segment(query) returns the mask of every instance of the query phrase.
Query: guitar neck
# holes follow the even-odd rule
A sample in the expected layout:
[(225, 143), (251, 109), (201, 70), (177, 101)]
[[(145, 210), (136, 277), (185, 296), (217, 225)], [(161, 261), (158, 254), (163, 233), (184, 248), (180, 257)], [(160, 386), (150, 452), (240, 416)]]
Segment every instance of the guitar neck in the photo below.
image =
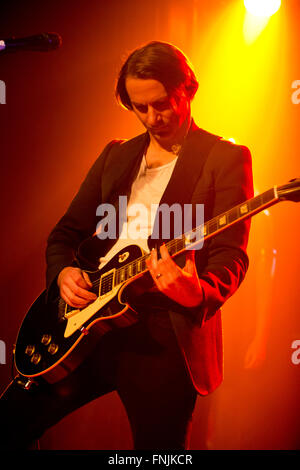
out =
[[(221, 232), (231, 227), (240, 221), (247, 219), (280, 201), (279, 200), (276, 187), (274, 187), (250, 199), (215, 217), (214, 218), (177, 238), (176, 238), (165, 243), (171, 256), (177, 255), (188, 249), (195, 249), (197, 245), (202, 244), (207, 240), (217, 235)], [(117, 269), (115, 273), (114, 284), (117, 285), (122, 283), (139, 274), (148, 271), (146, 260), (149, 255), (147, 254)]]
[[(185, 247), (190, 249), (198, 243), (203, 242), (217, 235), (221, 232), (229, 228), (240, 221), (245, 220), (273, 205), (280, 201), (277, 192), (277, 188), (273, 187), (265, 192), (254, 197), (242, 203), (235, 206), (229, 210), (220, 214), (192, 231), (183, 235), (185, 239)], [(189, 244), (189, 239), (194, 232), (197, 233), (197, 241), (193, 241)]]

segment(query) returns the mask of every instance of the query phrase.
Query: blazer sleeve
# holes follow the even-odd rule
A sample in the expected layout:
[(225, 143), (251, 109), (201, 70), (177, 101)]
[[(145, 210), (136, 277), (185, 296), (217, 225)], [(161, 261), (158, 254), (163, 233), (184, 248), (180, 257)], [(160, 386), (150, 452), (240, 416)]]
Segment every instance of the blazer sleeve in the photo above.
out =
[(104, 149), (89, 171), (80, 188), (66, 212), (56, 225), (48, 237), (46, 251), (46, 286), (48, 289), (59, 273), (64, 267), (71, 266), (74, 261), (76, 251), (80, 243), (95, 232), (96, 226), (96, 209), (101, 202), (101, 177), (105, 162), (111, 148), (115, 141), (111, 141)]
[[(247, 270), (249, 262), (246, 250), (247, 246), (250, 226), (250, 219), (240, 222), (225, 230), (203, 245), (204, 254), (201, 249), (195, 252), (195, 257), (198, 273), (203, 290), (204, 297), (201, 307), (200, 318), (202, 323), (215, 314), (224, 303), (236, 290), (244, 278)], [(247, 147), (235, 145), (225, 141), (220, 141), (214, 147), (207, 161), (205, 175), (212, 189), (211, 194), (211, 207), (209, 211), (210, 219), (253, 197), (253, 187), (251, 155)], [(197, 315), (199, 321), (199, 308)]]

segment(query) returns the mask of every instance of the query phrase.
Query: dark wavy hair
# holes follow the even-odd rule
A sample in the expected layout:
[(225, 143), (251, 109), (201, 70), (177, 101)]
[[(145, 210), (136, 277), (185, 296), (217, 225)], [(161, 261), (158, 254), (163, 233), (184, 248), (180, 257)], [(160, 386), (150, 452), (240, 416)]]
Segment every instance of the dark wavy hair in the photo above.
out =
[(154, 79), (163, 84), (168, 94), (176, 93), (180, 88), (184, 87), (187, 97), (192, 100), (198, 88), (198, 82), (186, 56), (177, 48), (169, 43), (157, 41), (153, 41), (133, 51), (128, 57), (121, 68), (117, 82), (115, 91), (118, 102), (126, 108), (132, 110), (132, 105), (126, 89), (126, 78), (130, 76), (135, 78), (146, 79)]

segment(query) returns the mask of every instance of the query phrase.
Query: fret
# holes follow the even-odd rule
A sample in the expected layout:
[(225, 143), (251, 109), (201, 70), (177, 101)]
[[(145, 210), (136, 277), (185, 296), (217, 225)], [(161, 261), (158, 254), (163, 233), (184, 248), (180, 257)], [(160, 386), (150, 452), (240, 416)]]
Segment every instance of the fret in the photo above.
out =
[(220, 218), (219, 216), (218, 223), (220, 227), (221, 227), (227, 224), (227, 217), (225, 213), (224, 216), (223, 214)]
[(134, 277), (137, 273), (137, 265), (134, 261), (134, 264), (133, 262), (131, 268), (132, 270), (132, 274)]
[(264, 204), (269, 202), (277, 198), (275, 194), (275, 188), (271, 188), (271, 189), (262, 194), (261, 196)]
[(123, 267), (121, 268), (119, 268), (119, 283), (121, 283), (126, 280), (125, 277), (125, 271)]
[(258, 196), (249, 201), (249, 204), (250, 212), (252, 212), (256, 210), (258, 208), (263, 204), (263, 198), (260, 196)]
[(246, 203), (245, 203), (239, 207), (239, 212), (241, 216), (242, 216), (248, 213), (249, 211), (249, 205)]
[(127, 279), (130, 279), (132, 276), (132, 263), (129, 263), (129, 264), (125, 266), (126, 271), (126, 275)]
[(228, 212), (227, 220), (228, 224), (230, 224), (232, 223), (240, 217), (240, 209), (239, 207), (235, 207)]
[(173, 252), (176, 253), (185, 246), (185, 239), (182, 235), (181, 237), (176, 239), (174, 248)]
[(146, 258), (144, 256), (141, 261), (141, 271), (143, 272), (146, 268), (146, 260), (145, 262)]
[(218, 226), (218, 222), (217, 218), (214, 218), (212, 219), (207, 223), (208, 235), (213, 233), (219, 228)]
[(253, 211), (270, 202), (274, 199), (275, 195), (274, 194), (274, 188), (271, 189), (249, 200), (249, 205), (251, 209), (251, 211)]
[(116, 270), (116, 285), (120, 284), (134, 276), (146, 270), (146, 257), (145, 256), (139, 258), (128, 264)]
[(186, 241), (185, 243), (186, 237), (184, 235), (182, 236), (181, 237), (176, 239), (175, 246), (174, 253), (176, 253), (185, 247)]
[(138, 273), (139, 273), (143, 272), (146, 268), (146, 256), (142, 256), (144, 257), (139, 258), (138, 269)]
[(142, 265), (142, 262), (140, 258), (137, 262), (137, 270), (139, 274), (142, 270), (142, 266), (141, 268)]
[[(190, 244), (196, 241), (197, 235), (197, 230), (196, 230), (186, 233), (183, 239), (184, 243), (185, 246)], [(200, 231), (199, 232), (200, 234)]]
[(215, 232), (222, 228), (239, 220), (239, 219), (251, 214), (258, 209), (265, 205), (269, 204), (275, 199), (274, 188), (272, 188), (264, 193), (253, 198), (215, 217), (207, 222), (208, 229), (204, 236), (211, 235)]

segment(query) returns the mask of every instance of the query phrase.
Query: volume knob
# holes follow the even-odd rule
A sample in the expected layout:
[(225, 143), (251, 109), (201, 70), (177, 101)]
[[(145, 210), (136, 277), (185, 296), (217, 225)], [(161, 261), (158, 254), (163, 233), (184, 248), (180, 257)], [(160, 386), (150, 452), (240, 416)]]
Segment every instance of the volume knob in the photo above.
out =
[(51, 343), (48, 348), (48, 352), (52, 355), (53, 355), (57, 352), (58, 348), (58, 345), (54, 343)]
[(32, 356), (35, 350), (35, 346), (33, 345), (27, 345), (25, 349), (25, 354), (29, 356)]
[(41, 343), (45, 345), (49, 345), (51, 341), (52, 338), (51, 335), (47, 334), (44, 334), (41, 339)]
[(36, 365), (40, 362), (41, 358), (41, 354), (37, 353), (35, 353), (31, 358), (31, 362)]

